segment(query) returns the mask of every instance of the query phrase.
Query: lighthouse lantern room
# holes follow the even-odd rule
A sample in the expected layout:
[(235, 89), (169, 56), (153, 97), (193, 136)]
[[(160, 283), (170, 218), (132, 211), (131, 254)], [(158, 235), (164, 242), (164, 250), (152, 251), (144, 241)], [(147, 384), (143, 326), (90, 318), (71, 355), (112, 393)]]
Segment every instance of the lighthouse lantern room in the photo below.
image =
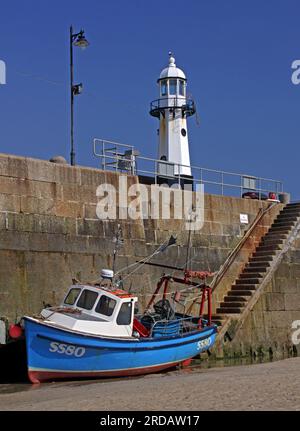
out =
[(174, 164), (174, 174), (178, 176), (191, 178), (191, 173), (187, 125), (187, 117), (195, 114), (195, 105), (193, 100), (186, 95), (186, 86), (187, 80), (183, 71), (176, 66), (174, 56), (169, 52), (169, 66), (163, 69), (158, 80), (159, 90), (159, 98), (151, 102), (150, 114), (159, 119), (159, 145), (158, 158)]

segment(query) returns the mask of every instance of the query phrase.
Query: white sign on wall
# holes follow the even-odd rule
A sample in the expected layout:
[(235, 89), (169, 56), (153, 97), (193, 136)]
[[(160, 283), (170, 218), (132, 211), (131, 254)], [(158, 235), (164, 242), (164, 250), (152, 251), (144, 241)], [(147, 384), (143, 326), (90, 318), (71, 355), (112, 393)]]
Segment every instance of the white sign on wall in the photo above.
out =
[(248, 224), (249, 222), (248, 218), (248, 214), (240, 214), (240, 223), (243, 224)]

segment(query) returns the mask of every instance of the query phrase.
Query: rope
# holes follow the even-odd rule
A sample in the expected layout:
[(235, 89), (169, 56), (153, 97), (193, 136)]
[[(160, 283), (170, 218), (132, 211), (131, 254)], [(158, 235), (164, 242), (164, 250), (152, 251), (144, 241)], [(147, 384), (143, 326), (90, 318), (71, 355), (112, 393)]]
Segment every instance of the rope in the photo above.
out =
[(170, 241), (168, 239), (153, 252), (152, 254), (145, 258), (143, 258), (139, 261), (129, 265), (123, 268), (116, 272), (115, 276), (119, 274), (125, 270), (135, 266), (140, 265), (135, 269), (124, 277), (123, 280), (124, 281), (133, 274), (140, 268), (145, 264), (154, 256), (159, 253), (161, 248)]

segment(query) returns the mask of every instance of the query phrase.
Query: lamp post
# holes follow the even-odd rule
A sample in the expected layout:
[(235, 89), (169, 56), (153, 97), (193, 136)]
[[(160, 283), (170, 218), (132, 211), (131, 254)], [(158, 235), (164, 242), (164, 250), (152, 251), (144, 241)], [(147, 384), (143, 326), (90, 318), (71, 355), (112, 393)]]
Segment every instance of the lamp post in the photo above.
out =
[(85, 37), (83, 28), (79, 33), (73, 33), (73, 28), (74, 27), (70, 26), (70, 79), (71, 101), (71, 147), (70, 158), (71, 166), (75, 165), (74, 137), (74, 96), (80, 94), (82, 90), (82, 83), (74, 85), (73, 79), (74, 81), (73, 52), (73, 45), (80, 47), (81, 49), (85, 49), (89, 44)]

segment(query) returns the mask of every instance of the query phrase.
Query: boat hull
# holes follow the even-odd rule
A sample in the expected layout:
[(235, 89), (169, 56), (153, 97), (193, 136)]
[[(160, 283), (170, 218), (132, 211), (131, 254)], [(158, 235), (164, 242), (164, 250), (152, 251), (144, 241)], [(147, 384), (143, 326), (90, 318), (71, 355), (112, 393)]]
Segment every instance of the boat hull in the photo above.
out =
[(201, 330), (179, 336), (154, 338), (123, 338), (104, 337), (84, 334), (69, 330), (61, 329), (35, 319), (24, 317), (28, 370), (28, 375), (31, 382), (36, 383), (49, 380), (83, 378), (141, 375), (160, 371), (170, 368), (191, 358), (210, 348), (214, 344), (217, 331), (216, 326), (205, 327)]

